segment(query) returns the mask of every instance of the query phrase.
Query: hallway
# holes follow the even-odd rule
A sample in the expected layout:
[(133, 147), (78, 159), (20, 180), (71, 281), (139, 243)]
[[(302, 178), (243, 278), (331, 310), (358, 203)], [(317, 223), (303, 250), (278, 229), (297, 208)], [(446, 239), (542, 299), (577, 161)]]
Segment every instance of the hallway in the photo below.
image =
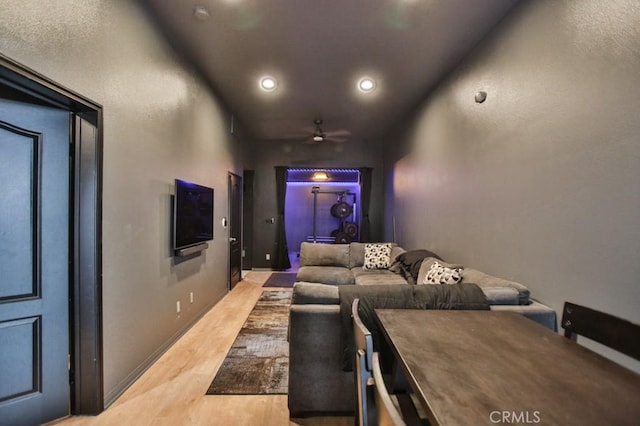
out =
[(257, 425), (352, 425), (353, 417), (331, 418), (313, 418), (290, 421), (286, 395), (204, 395), (244, 322), (263, 290), (262, 286), (272, 271), (248, 271), (242, 281), (188, 331), (112, 405), (98, 416), (74, 416), (51, 423), (57, 425), (107, 425), (111, 426), (134, 425)]

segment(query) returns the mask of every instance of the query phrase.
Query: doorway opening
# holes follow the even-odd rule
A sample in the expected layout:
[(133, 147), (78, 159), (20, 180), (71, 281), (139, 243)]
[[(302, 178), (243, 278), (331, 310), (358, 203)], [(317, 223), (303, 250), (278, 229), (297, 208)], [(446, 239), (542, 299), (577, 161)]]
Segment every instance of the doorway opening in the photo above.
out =
[(299, 263), (299, 250), (302, 242), (309, 242), (329, 244), (346, 244), (360, 240), (361, 206), (361, 196), (360, 173), (359, 169), (335, 168), (289, 168), (286, 188), (285, 225), (287, 232), (287, 243), (292, 270), (297, 270)]

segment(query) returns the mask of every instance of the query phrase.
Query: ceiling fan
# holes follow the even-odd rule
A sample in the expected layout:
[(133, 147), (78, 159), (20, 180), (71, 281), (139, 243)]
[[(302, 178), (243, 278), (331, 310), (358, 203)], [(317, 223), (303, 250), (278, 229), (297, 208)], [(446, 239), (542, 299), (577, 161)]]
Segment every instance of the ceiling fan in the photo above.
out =
[(346, 142), (351, 134), (351, 132), (345, 129), (334, 130), (325, 132), (322, 128), (323, 120), (321, 119), (315, 119), (313, 122), (314, 126), (310, 129), (311, 133), (308, 137), (304, 139), (303, 143), (312, 144), (326, 142), (342, 143)]

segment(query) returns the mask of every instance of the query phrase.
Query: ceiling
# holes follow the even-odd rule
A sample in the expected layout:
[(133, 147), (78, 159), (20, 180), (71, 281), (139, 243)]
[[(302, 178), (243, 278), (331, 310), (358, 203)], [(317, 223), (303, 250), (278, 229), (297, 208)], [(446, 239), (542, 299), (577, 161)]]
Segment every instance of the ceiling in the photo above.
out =
[[(322, 130), (330, 135), (339, 133), (346, 140), (368, 140), (382, 137), (405, 115), (478, 43), (518, 0), (200, 0), (182, 1), (142, 0), (174, 46), (199, 68), (222, 100), (253, 138), (266, 140), (303, 139), (310, 137), (315, 119), (323, 119)], [(366, 94), (359, 90), (356, 85), (363, 75), (376, 80), (375, 90)], [(268, 92), (259, 88), (259, 79), (266, 74), (275, 77), (278, 84), (275, 90)], [(209, 16), (198, 20), (193, 11), (201, 5)]]

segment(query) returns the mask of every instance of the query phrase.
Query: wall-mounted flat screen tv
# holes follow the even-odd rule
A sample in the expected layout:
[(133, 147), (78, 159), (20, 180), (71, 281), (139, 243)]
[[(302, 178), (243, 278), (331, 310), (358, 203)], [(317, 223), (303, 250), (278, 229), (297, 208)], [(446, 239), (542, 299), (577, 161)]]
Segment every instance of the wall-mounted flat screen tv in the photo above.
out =
[(175, 179), (174, 221), (173, 225), (174, 233), (174, 249), (177, 250), (196, 245), (203, 242), (213, 239), (213, 223), (214, 189), (183, 180)]

